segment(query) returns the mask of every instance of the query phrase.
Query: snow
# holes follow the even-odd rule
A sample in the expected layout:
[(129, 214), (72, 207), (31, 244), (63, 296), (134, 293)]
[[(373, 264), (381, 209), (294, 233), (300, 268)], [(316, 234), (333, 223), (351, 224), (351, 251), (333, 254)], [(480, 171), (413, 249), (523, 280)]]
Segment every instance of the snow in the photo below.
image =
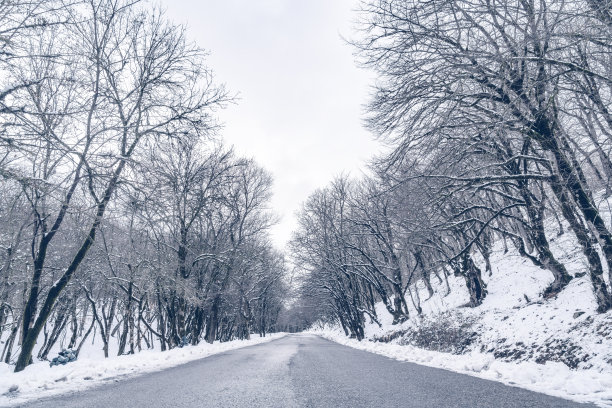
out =
[(20, 373), (13, 373), (14, 366), (0, 363), (0, 406), (11, 406), (37, 399), (68, 392), (79, 391), (90, 387), (121, 380), (127, 378), (168, 368), (213, 355), (244, 347), (266, 342), (283, 337), (286, 333), (278, 333), (262, 337), (254, 337), (249, 340), (237, 340), (228, 342), (208, 344), (204, 342), (196, 346), (188, 346), (162, 352), (158, 350), (149, 350), (130, 355), (110, 357), (106, 359), (92, 356), (82, 356), (76, 361), (65, 365), (50, 367), (47, 361), (33, 364)]
[[(551, 299), (543, 299), (541, 294), (552, 280), (551, 273), (535, 266), (510, 248), (507, 252), (500, 240), (493, 245), (491, 258), (492, 274), (486, 273), (483, 259), (476, 259), (487, 285), (488, 294), (481, 306), (474, 308), (464, 307), (469, 298), (463, 277), (448, 276), (451, 293), (447, 295), (446, 284), (431, 276), (435, 294), (430, 298), (423, 281), (416, 282), (424, 315), (418, 316), (407, 294), (411, 318), (402, 324), (392, 325), (392, 317), (380, 303), (375, 306), (381, 327), (369, 320), (365, 328), (366, 340), (361, 342), (347, 338), (340, 328), (321, 325), (314, 326), (310, 332), (348, 346), (384, 355), (391, 358), (454, 371), (580, 402), (591, 402), (603, 407), (612, 407), (612, 311), (602, 314), (596, 313), (596, 305), (587, 271), (587, 266), (573, 235), (566, 226), (564, 234), (557, 237), (553, 226), (548, 225), (552, 251), (575, 278), (559, 295)], [(465, 349), (454, 353), (416, 347), (410, 343), (408, 334), (425, 325), (436, 325), (458, 326), (462, 322), (468, 322), (469, 330), (478, 334), (476, 340)], [(399, 335), (388, 343), (373, 341), (395, 333)]]
[(360, 342), (356, 340), (347, 338), (341, 331), (336, 328), (327, 327), (309, 330), (309, 332), (350, 347), (382, 355), (394, 359), (452, 371), (527, 389), (538, 392), (579, 402), (591, 402), (603, 407), (612, 407), (612, 375), (608, 372), (599, 372), (595, 370), (572, 370), (563, 363), (551, 362), (540, 364), (533, 362), (506, 362), (495, 359), (492, 354), (474, 351), (461, 355), (432, 351), (405, 345), (367, 341)]

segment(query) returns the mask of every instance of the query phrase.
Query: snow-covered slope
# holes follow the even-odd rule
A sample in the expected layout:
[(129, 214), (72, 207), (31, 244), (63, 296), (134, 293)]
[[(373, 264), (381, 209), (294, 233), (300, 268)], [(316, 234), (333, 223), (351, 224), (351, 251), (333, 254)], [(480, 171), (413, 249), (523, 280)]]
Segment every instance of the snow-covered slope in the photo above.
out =
[(391, 325), (392, 317), (381, 304), (377, 305), (377, 312), (381, 326), (369, 321), (366, 328), (366, 341), (360, 343), (346, 338), (338, 328), (318, 327), (312, 331), (338, 342), (400, 359), (466, 373), (584, 402), (595, 402), (602, 406), (612, 407), (612, 313), (598, 314), (589, 279), (584, 273), (586, 268), (572, 234), (567, 232), (551, 242), (554, 253), (575, 277), (559, 295), (550, 299), (543, 299), (541, 293), (552, 280), (552, 275), (511, 250), (505, 251), (501, 241), (495, 244), (491, 258), (492, 274), (486, 274), (483, 261), (479, 259), (487, 285), (488, 295), (481, 306), (474, 308), (464, 307), (468, 300), (468, 294), (462, 277), (449, 277), (451, 292), (447, 294), (446, 284), (432, 275), (431, 281), (436, 293), (430, 298), (423, 282), (417, 282), (423, 315), (419, 317), (413, 307), (410, 320), (400, 325)]

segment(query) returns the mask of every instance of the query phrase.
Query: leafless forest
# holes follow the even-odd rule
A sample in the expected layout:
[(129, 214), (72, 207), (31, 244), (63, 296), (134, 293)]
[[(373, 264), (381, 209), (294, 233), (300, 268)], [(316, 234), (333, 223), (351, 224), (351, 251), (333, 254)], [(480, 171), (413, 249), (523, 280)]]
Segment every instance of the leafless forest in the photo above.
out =
[(612, 231), (607, 201), (612, 193), (612, 4), (607, 0), (364, 0), (356, 13), (358, 30), (351, 42), (359, 63), (378, 76), (366, 113), (367, 128), (389, 148), (389, 153), (372, 159), (369, 177), (342, 176), (314, 193), (304, 204), (288, 254), (297, 273), (273, 245), (268, 233), (276, 218), (270, 208), (272, 178), (266, 170), (223, 144), (215, 113), (234, 100), (206, 66), (206, 53), (152, 4), (119, 0), (12, 0), (0, 2), (0, 328), (0, 359), (21, 371), (35, 359), (45, 360), (58, 341), (77, 352), (96, 336), (106, 357), (112, 342), (121, 356), (154, 347), (163, 350), (206, 341), (241, 339), (283, 329), (300, 330), (321, 319), (339, 322), (348, 336), (363, 339), (365, 319), (377, 320), (375, 303), (382, 302), (397, 324), (409, 319), (409, 305), (421, 314), (417, 281), (445, 283), (450, 275), (464, 277), (472, 308), (481, 304), (488, 291), (482, 275), (491, 273), (490, 253), (493, 242), (502, 242), (551, 275), (551, 284), (541, 295), (543, 301), (559, 294), (574, 277), (551, 249), (551, 240), (570, 233), (580, 249), (600, 313), (612, 309)]
[[(611, 309), (612, 238), (608, 204), (612, 171), (612, 5), (608, 0), (426, 1), (371, 0), (362, 3), (358, 25), (360, 32), (353, 45), (360, 63), (378, 73), (375, 91), (367, 109), (367, 124), (371, 131), (390, 146), (391, 153), (374, 159), (371, 176), (360, 178), (341, 177), (312, 195), (301, 212), (300, 227), (292, 243), (292, 252), (310, 272), (302, 276), (301, 297), (293, 313), (306, 326), (321, 315), (340, 322), (346, 334), (361, 340), (366, 318), (377, 319), (374, 305), (381, 300), (396, 324), (409, 318), (409, 304), (421, 314), (419, 294), (414, 288), (416, 280), (422, 281), (433, 296), (432, 279), (443, 283), (449, 275), (463, 276), (470, 296), (469, 307), (478, 306), (488, 294), (482, 276), (491, 272), (491, 243), (500, 241), (551, 274), (551, 284), (541, 295), (545, 300), (559, 294), (574, 277), (550, 249), (550, 242), (562, 234), (573, 234), (583, 256), (584, 272), (589, 275), (599, 313)], [(484, 260), (485, 268), (478, 267), (474, 257)]]
[[(232, 100), (222, 86), (215, 83), (204, 62), (205, 53), (185, 37), (184, 28), (169, 23), (161, 12), (149, 4), (109, 0), (75, 1), (1, 1), (0, 5), (2, 81), (0, 151), (0, 336), (6, 340), (0, 352), (2, 360), (15, 363), (19, 372), (34, 358), (45, 359), (60, 337), (77, 353), (85, 341), (95, 335), (103, 344), (103, 352), (108, 356), (109, 342), (118, 342), (118, 354), (127, 354), (155, 346), (164, 349), (206, 341), (248, 338), (253, 331), (262, 335), (275, 326), (283, 290), (283, 257), (270, 244), (266, 233), (273, 219), (268, 209), (271, 178), (259, 165), (237, 156), (218, 140), (214, 112)], [(36, 341), (43, 343), (36, 355), (32, 355)]]

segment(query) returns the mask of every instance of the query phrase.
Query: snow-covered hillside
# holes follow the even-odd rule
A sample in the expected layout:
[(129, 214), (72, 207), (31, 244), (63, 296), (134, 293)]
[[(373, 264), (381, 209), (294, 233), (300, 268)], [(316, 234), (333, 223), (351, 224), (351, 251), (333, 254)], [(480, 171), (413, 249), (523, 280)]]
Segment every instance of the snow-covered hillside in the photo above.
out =
[(450, 294), (445, 283), (431, 275), (435, 293), (431, 299), (423, 282), (417, 282), (423, 315), (419, 317), (411, 304), (411, 319), (399, 325), (392, 325), (392, 317), (381, 304), (376, 305), (380, 325), (370, 320), (366, 327), (366, 341), (360, 342), (346, 338), (340, 328), (315, 326), (312, 331), (344, 344), (400, 359), (465, 373), (583, 402), (595, 402), (602, 406), (612, 406), (612, 313), (598, 314), (586, 270), (571, 234), (567, 232), (552, 242), (555, 254), (575, 277), (559, 295), (550, 299), (543, 299), (541, 293), (553, 279), (549, 272), (534, 266), (530, 261), (509, 250), (505, 251), (501, 242), (496, 242), (491, 259), (493, 273), (483, 276), (487, 286), (488, 294), (481, 306), (474, 308), (464, 307), (468, 300), (468, 293), (462, 277), (449, 277)]

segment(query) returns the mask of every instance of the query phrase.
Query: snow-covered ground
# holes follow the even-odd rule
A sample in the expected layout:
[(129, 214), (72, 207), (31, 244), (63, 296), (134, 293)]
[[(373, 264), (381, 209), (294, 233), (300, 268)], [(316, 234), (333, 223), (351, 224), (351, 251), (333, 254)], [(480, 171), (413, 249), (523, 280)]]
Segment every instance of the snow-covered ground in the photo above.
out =
[(341, 330), (329, 327), (309, 330), (312, 334), (317, 334), (332, 341), (358, 349), (380, 354), (390, 358), (453, 371), (528, 389), (534, 391), (580, 402), (592, 402), (603, 407), (612, 407), (612, 373), (590, 369), (586, 370), (571, 370), (567, 365), (557, 362), (548, 362), (544, 364), (539, 364), (531, 361), (517, 362), (507, 362), (498, 360), (490, 353), (483, 353), (476, 351), (471, 351), (466, 354), (453, 354), (427, 350), (406, 345), (368, 341), (359, 341), (347, 338)]
[[(417, 282), (424, 316), (418, 317), (413, 307), (410, 320), (400, 325), (392, 325), (392, 317), (381, 304), (377, 306), (377, 312), (381, 327), (370, 321), (366, 327), (366, 341), (349, 340), (338, 327), (314, 327), (311, 332), (349, 346), (385, 355), (389, 357), (464, 373), (582, 402), (593, 402), (604, 407), (612, 407), (612, 312), (598, 315), (589, 277), (583, 275), (587, 268), (571, 233), (567, 232), (550, 243), (554, 252), (575, 277), (557, 297), (543, 300), (541, 293), (553, 279), (548, 271), (536, 267), (529, 261), (510, 250), (506, 253), (500, 241), (493, 247), (491, 276), (485, 272), (483, 260), (479, 261), (489, 293), (481, 306), (474, 308), (463, 307), (469, 300), (463, 277), (449, 277), (451, 293), (447, 295), (446, 285), (432, 275), (431, 281), (436, 293), (430, 298), (423, 282)], [(460, 343), (456, 348), (450, 343), (458, 339)], [(411, 304), (409, 295), (406, 301)]]
[(238, 340), (222, 343), (209, 344), (204, 342), (196, 346), (188, 346), (167, 351), (151, 350), (143, 351), (133, 355), (111, 357), (104, 360), (100, 353), (89, 356), (80, 356), (77, 361), (63, 365), (51, 367), (47, 362), (41, 362), (31, 365), (19, 373), (13, 373), (14, 366), (0, 363), (0, 406), (9, 406), (23, 403), (29, 401), (62, 393), (78, 391), (90, 387), (146, 373), (160, 370), (231, 350), (270, 341), (285, 336), (284, 332), (263, 337), (253, 337), (249, 340)]

